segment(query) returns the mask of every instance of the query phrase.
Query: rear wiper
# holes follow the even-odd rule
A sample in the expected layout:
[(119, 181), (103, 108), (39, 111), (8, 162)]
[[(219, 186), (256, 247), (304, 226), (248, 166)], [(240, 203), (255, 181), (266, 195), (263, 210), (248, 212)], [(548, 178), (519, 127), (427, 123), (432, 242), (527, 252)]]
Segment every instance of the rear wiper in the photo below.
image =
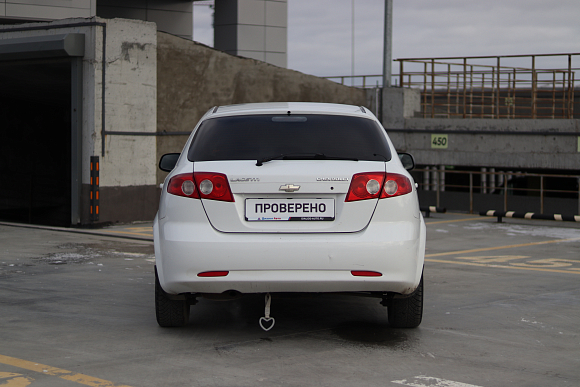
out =
[(306, 160), (337, 160), (360, 161), (355, 158), (332, 156), (328, 156), (324, 154), (320, 153), (286, 153), (278, 155), (275, 156), (262, 158), (257, 160), (256, 166), (260, 166), (267, 162), (278, 159), (283, 159)]

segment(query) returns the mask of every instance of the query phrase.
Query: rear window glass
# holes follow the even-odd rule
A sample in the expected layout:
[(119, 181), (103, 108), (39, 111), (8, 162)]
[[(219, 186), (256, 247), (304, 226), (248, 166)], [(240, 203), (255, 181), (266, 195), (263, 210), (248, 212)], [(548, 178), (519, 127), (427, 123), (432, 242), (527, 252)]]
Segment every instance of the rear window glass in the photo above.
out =
[(300, 155), (315, 154), (322, 154), (330, 158), (339, 158), (376, 161), (387, 161), (391, 159), (390, 150), (383, 129), (373, 120), (356, 117), (329, 115), (255, 115), (251, 116), (222, 117), (205, 120), (198, 129), (188, 152), (188, 160), (193, 161), (238, 160), (256, 160), (283, 155), (289, 155), (285, 158), (300, 158)]

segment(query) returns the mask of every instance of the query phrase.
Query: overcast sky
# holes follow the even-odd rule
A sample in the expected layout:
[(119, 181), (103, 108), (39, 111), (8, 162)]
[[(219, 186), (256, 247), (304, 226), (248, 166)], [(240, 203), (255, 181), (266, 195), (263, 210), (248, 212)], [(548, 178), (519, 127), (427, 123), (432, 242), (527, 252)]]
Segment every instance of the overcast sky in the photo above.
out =
[[(580, 53), (580, 0), (393, 0), (393, 58), (529, 54)], [(352, 39), (353, 35), (352, 12), (352, 0), (288, 0), (288, 68), (319, 76), (350, 75), (353, 69)], [(354, 75), (382, 74), (384, 5), (384, 0), (354, 0)], [(209, 45), (213, 45), (213, 33), (202, 20), (212, 19), (205, 14), (207, 6), (195, 6), (194, 11), (194, 39)], [(545, 63), (551, 67), (564, 67), (568, 64), (564, 58), (557, 62)], [(574, 63), (574, 67), (580, 67), (580, 63)], [(395, 65), (393, 72), (399, 71)]]

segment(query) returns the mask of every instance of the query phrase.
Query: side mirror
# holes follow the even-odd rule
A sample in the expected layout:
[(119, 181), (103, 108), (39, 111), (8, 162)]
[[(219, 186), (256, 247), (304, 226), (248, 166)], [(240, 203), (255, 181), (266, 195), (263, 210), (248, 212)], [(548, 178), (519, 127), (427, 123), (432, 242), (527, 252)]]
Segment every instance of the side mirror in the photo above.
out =
[(415, 163), (414, 159), (412, 155), (407, 153), (399, 153), (399, 158), (402, 163), (404, 168), (409, 171), (414, 169), (415, 167)]
[(162, 156), (159, 163), (159, 167), (162, 171), (169, 172), (173, 170), (179, 158), (180, 154), (178, 153), (170, 153)]

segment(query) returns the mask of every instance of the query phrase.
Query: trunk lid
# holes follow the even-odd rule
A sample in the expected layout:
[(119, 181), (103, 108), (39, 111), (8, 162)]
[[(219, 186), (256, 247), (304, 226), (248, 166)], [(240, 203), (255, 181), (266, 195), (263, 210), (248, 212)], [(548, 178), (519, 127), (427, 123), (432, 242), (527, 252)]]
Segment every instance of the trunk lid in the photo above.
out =
[(206, 161), (194, 163), (194, 172), (217, 172), (226, 174), (235, 202), (225, 202), (206, 199), (201, 200), (209, 221), (215, 229), (222, 232), (283, 233), (357, 232), (365, 228), (372, 218), (378, 199), (363, 200), (352, 202), (344, 201), (354, 174), (364, 172), (385, 172), (386, 163), (381, 161), (306, 160), (271, 160), (258, 167), (255, 160), (239, 160), (235, 161)]

